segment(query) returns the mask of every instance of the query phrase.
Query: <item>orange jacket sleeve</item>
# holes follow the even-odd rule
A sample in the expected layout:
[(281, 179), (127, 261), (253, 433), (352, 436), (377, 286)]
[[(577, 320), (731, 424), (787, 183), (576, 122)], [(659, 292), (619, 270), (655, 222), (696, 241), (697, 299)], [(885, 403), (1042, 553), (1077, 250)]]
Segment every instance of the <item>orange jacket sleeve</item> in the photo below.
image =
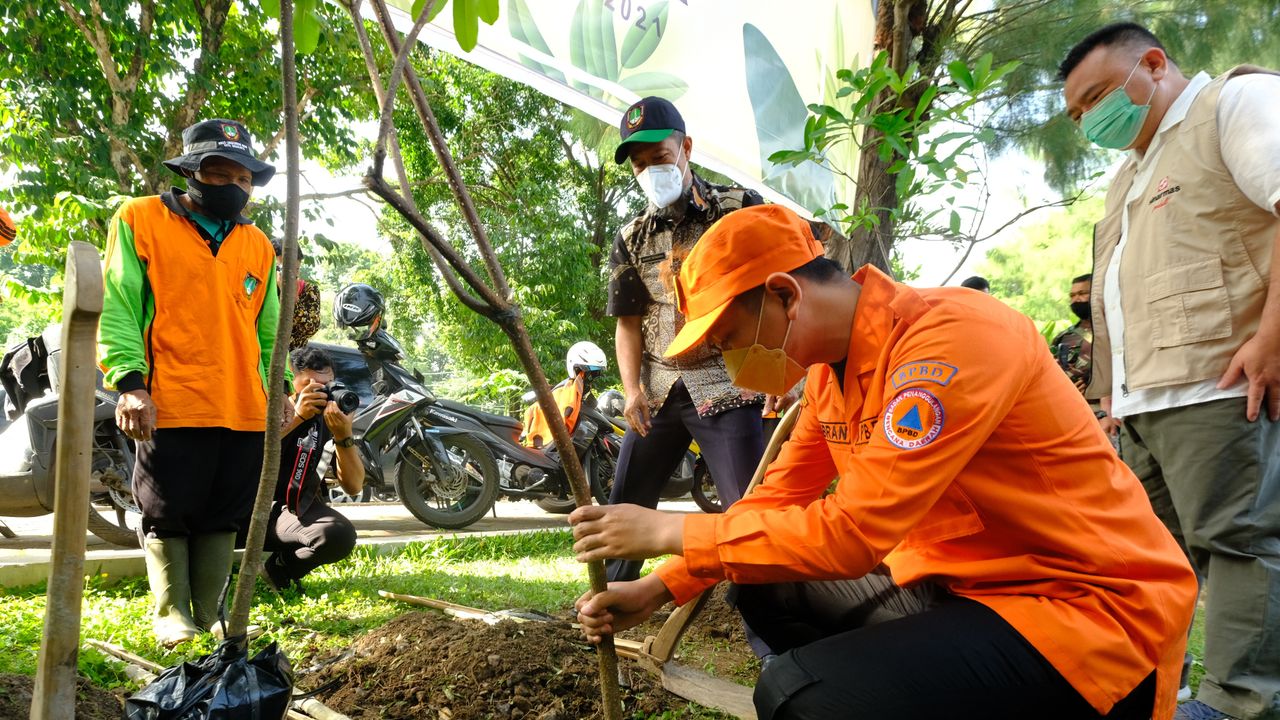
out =
[[(940, 306), (927, 313), (889, 347), (890, 356), (873, 379), (868, 398), (882, 397), (886, 406), (908, 389), (929, 394), (937, 404), (940, 432), (926, 444), (907, 450), (892, 443), (882, 418), (867, 445), (847, 460), (835, 493), (805, 505), (777, 503), (777, 498), (798, 498), (825, 484), (827, 476), (804, 477), (816, 467), (810, 458), (817, 420), (804, 423), (798, 451), (779, 458), (781, 468), (769, 476), (784, 486), (742, 502), (724, 515), (686, 517), (684, 528), (684, 558), (691, 576), (753, 583), (861, 577), (876, 566), (931, 511), (1015, 402), (1029, 373), (1031, 357), (1026, 343), (1013, 342), (1034, 331), (1025, 318), (997, 319), (967, 315), (963, 308)], [(882, 368), (896, 368), (915, 361), (942, 362), (958, 369), (946, 386), (921, 379), (893, 386)], [(1015, 320), (1027, 326), (1013, 328)]]
[[(824, 367), (810, 372), (803, 407), (791, 434), (780, 450), (778, 457), (768, 468), (763, 482), (746, 497), (727, 508), (726, 515), (735, 515), (779, 507), (807, 505), (825, 491), (837, 475), (837, 468), (821, 431), (809, 391), (828, 370)], [(683, 557), (674, 557), (656, 570), (657, 574), (674, 596), (677, 604), (683, 604), (714, 584), (720, 578), (694, 578), (689, 573)]]

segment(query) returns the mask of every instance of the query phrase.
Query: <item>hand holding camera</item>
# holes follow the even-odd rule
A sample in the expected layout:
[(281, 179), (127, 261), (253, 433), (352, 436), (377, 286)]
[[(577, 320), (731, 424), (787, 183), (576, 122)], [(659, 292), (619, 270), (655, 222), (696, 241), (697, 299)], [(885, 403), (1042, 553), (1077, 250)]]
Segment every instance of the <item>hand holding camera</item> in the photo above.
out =
[(296, 416), (304, 421), (312, 419), (325, 409), (329, 400), (326, 386), (312, 380), (294, 397), (294, 411)]

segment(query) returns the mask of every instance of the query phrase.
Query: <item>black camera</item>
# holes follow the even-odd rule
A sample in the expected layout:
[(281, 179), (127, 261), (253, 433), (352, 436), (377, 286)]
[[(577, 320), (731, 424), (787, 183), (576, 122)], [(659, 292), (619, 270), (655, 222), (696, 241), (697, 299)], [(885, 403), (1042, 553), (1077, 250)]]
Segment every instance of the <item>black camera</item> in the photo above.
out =
[(335, 381), (325, 385), (324, 390), (328, 400), (336, 403), (340, 411), (344, 414), (349, 414), (358, 408), (360, 404), (360, 400), (357, 393), (349, 389), (341, 382)]

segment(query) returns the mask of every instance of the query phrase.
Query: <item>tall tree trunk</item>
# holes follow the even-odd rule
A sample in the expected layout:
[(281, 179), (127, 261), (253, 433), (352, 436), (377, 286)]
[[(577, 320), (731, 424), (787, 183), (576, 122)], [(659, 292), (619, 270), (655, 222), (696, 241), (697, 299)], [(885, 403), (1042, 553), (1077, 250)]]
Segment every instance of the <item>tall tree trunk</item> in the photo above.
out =
[[(895, 227), (890, 209), (896, 208), (899, 200), (894, 177), (888, 173), (888, 168), (898, 157), (896, 153), (886, 162), (879, 157), (879, 142), (884, 133), (869, 126), (864, 130), (858, 168), (858, 181), (853, 205), (855, 209), (866, 207), (875, 208), (876, 223), (871, 227), (858, 228), (851, 233), (847, 244), (836, 242), (827, 254), (850, 271), (869, 263), (890, 274)], [(903, 74), (909, 63), (912, 40), (922, 27), (928, 6), (927, 0), (879, 0), (874, 38), (875, 49), (888, 51), (894, 71)], [(875, 99), (875, 106), (882, 106), (894, 100), (892, 91), (885, 90)]]

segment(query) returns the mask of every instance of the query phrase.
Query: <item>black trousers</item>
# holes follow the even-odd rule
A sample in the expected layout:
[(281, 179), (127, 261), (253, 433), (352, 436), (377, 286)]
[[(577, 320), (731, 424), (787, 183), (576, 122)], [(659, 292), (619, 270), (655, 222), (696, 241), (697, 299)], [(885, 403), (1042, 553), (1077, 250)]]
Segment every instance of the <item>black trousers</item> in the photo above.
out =
[[(658, 504), (662, 487), (678, 466), (691, 441), (696, 439), (714, 481), (720, 501), (726, 507), (741, 498), (763, 453), (764, 439), (760, 405), (754, 405), (733, 409), (708, 417), (700, 417), (681, 379), (674, 384), (660, 410), (651, 417), (651, 429), (645, 437), (631, 430), (624, 435), (609, 504), (631, 503), (654, 509)], [(609, 560), (606, 565), (609, 581), (638, 579), (643, 561)]]
[[(1148, 720), (1154, 707), (1155, 671), (1104, 716), (1093, 709), (1039, 652), (994, 611), (977, 602), (936, 591), (923, 612), (901, 615), (926, 596), (907, 590), (871, 602), (862, 589), (846, 592), (835, 586), (811, 593), (795, 587), (739, 586), (738, 605), (748, 623), (782, 655), (763, 669), (753, 697), (760, 720), (828, 720), (851, 717), (860, 720), (933, 720), (937, 718), (987, 720)], [(786, 607), (769, 607), (780, 599)], [(855, 607), (845, 606), (853, 598)]]
[(237, 530), (241, 520), (251, 513), (261, 469), (264, 436), (262, 432), (235, 431), (223, 428), (163, 428), (154, 431), (152, 440), (138, 443), (132, 486), (135, 499), (142, 513), (142, 531), (153, 537), (179, 537)]
[(336, 562), (350, 555), (356, 544), (357, 534), (351, 522), (334, 508), (321, 502), (314, 502), (299, 516), (276, 501), (272, 508), (272, 516), (263, 550), (276, 553), (272, 561), (288, 580), (298, 580), (319, 566)]

